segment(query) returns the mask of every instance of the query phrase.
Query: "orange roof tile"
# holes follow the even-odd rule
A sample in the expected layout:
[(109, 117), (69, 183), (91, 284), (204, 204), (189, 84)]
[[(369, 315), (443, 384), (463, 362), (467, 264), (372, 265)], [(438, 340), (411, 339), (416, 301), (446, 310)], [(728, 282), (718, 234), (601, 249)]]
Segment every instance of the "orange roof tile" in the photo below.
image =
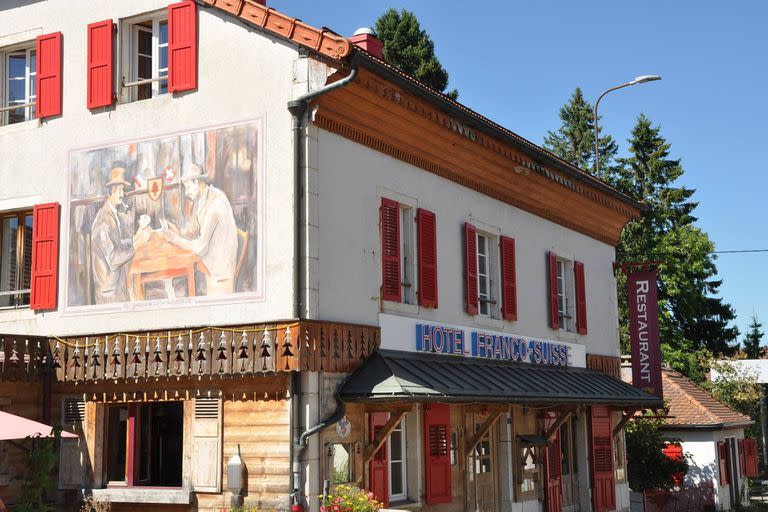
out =
[(694, 427), (726, 428), (751, 425), (753, 421), (747, 416), (737, 412), (676, 371), (668, 368), (662, 368), (662, 377), (664, 398), (669, 408), (668, 417), (664, 420), (665, 428)]
[(349, 55), (352, 49), (352, 45), (348, 39), (326, 28), (318, 29), (308, 25), (295, 18), (283, 14), (272, 8), (266, 7), (252, 0), (199, 0), (204, 4), (215, 7), (233, 15), (250, 24), (258, 26), (276, 35), (335, 59), (342, 59)]

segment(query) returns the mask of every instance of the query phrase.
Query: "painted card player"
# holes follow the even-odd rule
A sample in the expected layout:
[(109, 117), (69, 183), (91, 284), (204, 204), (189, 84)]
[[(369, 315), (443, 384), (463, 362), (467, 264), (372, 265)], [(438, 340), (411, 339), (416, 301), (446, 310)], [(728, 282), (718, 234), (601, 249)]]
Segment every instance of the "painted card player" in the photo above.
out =
[(127, 273), (131, 261), (135, 253), (135, 249), (148, 241), (151, 234), (149, 226), (150, 217), (143, 215), (139, 222), (140, 227), (135, 234), (129, 234), (120, 216), (127, 211), (129, 206), (124, 202), (125, 189), (131, 185), (125, 179), (125, 165), (119, 162), (112, 164), (110, 181), (106, 184), (109, 190), (109, 195), (96, 215), (91, 228), (91, 254), (95, 304), (103, 304), (129, 301), (130, 297), (128, 288)]
[(181, 181), (184, 188), (184, 195), (193, 202), (191, 222), (181, 231), (171, 223), (165, 223), (166, 237), (172, 243), (198, 255), (210, 274), (206, 277), (207, 295), (220, 295), (234, 293), (238, 243), (238, 235), (233, 210), (225, 193), (208, 182), (208, 177), (200, 165), (193, 163), (187, 173), (182, 175)]

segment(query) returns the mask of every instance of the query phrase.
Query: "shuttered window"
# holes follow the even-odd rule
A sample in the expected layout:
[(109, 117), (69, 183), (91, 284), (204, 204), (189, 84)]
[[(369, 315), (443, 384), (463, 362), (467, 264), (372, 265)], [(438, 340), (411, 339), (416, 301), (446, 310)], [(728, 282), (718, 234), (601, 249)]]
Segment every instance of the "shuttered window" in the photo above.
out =
[(60, 31), (55, 33), (38, 36), (36, 40), (36, 114), (38, 118), (44, 118), (61, 115), (62, 111), (62, 35)]
[(466, 312), (471, 315), (478, 315), (478, 280), (477, 257), (477, 243), (476, 230), (475, 226), (469, 223), (465, 223), (464, 228), (465, 249), (464, 266), (465, 288), (465, 304)]
[(57, 304), (59, 230), (59, 205), (55, 203), (50, 203), (35, 206), (33, 216), (33, 234), (31, 272), (31, 308), (37, 310), (48, 310), (55, 309)]
[(550, 327), (554, 330), (558, 330), (560, 327), (560, 313), (558, 287), (558, 259), (556, 253), (550, 251), (547, 255), (548, 285), (549, 311), (549, 319)]
[(578, 334), (584, 335), (587, 334), (587, 316), (586, 293), (585, 280), (584, 265), (582, 262), (576, 261), (574, 263), (574, 282), (576, 305), (576, 326)]
[(425, 307), (438, 308), (437, 253), (436, 226), (436, 218), (434, 213), (420, 208), (417, 212), (418, 238), (419, 268), (418, 272), (419, 278), (419, 286), (418, 290), (419, 304)]
[(89, 24), (87, 28), (87, 108), (92, 109), (111, 105), (114, 97), (114, 73), (113, 69), (114, 55), (114, 24), (111, 19)]
[(754, 478), (758, 476), (757, 447), (756, 439), (749, 438), (744, 440), (745, 477)]
[(726, 485), (730, 484), (730, 476), (728, 464), (729, 462), (728, 452), (728, 448), (726, 442), (721, 441), (717, 443), (718, 457), (718, 461), (720, 481), (720, 485)]
[(502, 315), (505, 320), (512, 321), (517, 321), (517, 304), (516, 281), (516, 269), (515, 240), (505, 236), (500, 237), (500, 251), (502, 286)]
[(221, 492), (221, 470), (222, 404), (221, 400), (215, 396), (200, 396), (195, 399), (194, 410), (193, 435), (194, 440), (192, 458), (192, 482), (194, 490), (200, 492)]
[(425, 499), (427, 504), (451, 503), (452, 499), (451, 470), (450, 443), (450, 406), (446, 404), (425, 404), (424, 411), (425, 457)]
[(382, 280), (381, 295), (383, 300), (400, 302), (402, 297), (401, 286), (401, 280), (400, 233), (399, 204), (391, 199), (382, 198), (380, 209), (381, 248), (382, 256)]
[(84, 438), (83, 429), (86, 419), (86, 402), (83, 397), (63, 397), (61, 408), (62, 428), (67, 431), (78, 434), (79, 438), (61, 438), (59, 449), (59, 464), (58, 487), (62, 489), (81, 489), (88, 481), (88, 457), (87, 444)]
[(611, 511), (615, 509), (616, 504), (615, 489), (615, 480), (613, 464), (613, 442), (610, 410), (605, 406), (591, 406), (591, 463), (593, 490), (593, 504), (595, 512)]
[(168, 91), (177, 92), (192, 90), (197, 87), (197, 7), (194, 0), (188, 0), (168, 6)]

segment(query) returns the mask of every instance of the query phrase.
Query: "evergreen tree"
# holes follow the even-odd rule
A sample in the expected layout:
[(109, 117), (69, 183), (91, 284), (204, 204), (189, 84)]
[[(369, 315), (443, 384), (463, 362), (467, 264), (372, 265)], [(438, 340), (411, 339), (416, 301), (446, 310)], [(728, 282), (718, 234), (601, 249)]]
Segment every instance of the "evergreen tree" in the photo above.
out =
[[(659, 260), (659, 301), (660, 333), (664, 357), (674, 367), (696, 382), (703, 380), (703, 366), (709, 354), (730, 355), (734, 352), (738, 329), (728, 324), (735, 318), (733, 308), (716, 296), (722, 281), (715, 279), (717, 272), (713, 253), (714, 246), (707, 234), (693, 224), (697, 219), (692, 214), (698, 204), (691, 200), (695, 190), (675, 185), (684, 172), (679, 159), (670, 159), (670, 145), (646, 116), (640, 115), (632, 133), (629, 150), (631, 157), (619, 159), (609, 178), (615, 187), (634, 198), (645, 203), (647, 208), (638, 220), (629, 223), (623, 231), (617, 250), (618, 263)], [(620, 325), (627, 326), (626, 279), (621, 275), (618, 281), (620, 302)], [(628, 350), (627, 332), (622, 330), (623, 349)]]
[(385, 60), (404, 72), (413, 76), (433, 89), (446, 94), (454, 100), (459, 96), (456, 89), (446, 92), (449, 76), (435, 55), (433, 42), (429, 35), (421, 28), (419, 22), (414, 13), (404, 9), (400, 12), (391, 8), (377, 19), (375, 29), (378, 36), (384, 43), (383, 52)]
[[(549, 131), (544, 140), (544, 146), (560, 158), (569, 162), (586, 172), (594, 172), (594, 111), (592, 105), (584, 99), (582, 90), (577, 87), (568, 103), (561, 108), (559, 115), (563, 125), (555, 132)], [(601, 174), (605, 175), (609, 171), (609, 167), (618, 150), (618, 146), (610, 135), (599, 137), (598, 143), (600, 154), (600, 164)], [(602, 127), (597, 129), (602, 134)]]
[(761, 330), (762, 324), (758, 322), (756, 315), (753, 314), (751, 323), (749, 326), (749, 331), (745, 336), (743, 343), (743, 348), (748, 359), (758, 359), (762, 357), (763, 350), (761, 346), (761, 342), (764, 334)]

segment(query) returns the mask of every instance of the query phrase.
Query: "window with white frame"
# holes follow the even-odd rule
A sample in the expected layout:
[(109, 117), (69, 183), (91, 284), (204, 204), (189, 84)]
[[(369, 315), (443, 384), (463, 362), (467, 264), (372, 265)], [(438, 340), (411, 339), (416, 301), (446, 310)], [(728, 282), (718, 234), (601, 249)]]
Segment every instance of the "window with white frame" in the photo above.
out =
[(389, 437), (388, 448), (389, 472), (389, 498), (390, 502), (402, 501), (408, 499), (407, 484), (407, 464), (406, 459), (407, 455), (406, 444), (406, 421), (405, 417), (392, 432)]
[[(557, 292), (558, 304), (559, 326), (560, 330), (572, 332), (575, 327), (575, 301), (573, 293), (573, 276), (572, 272), (573, 264), (569, 261), (558, 257), (557, 262)], [(571, 268), (571, 272), (567, 271)]]
[(122, 90), (122, 101), (144, 100), (167, 93), (168, 59), (168, 30), (167, 13), (164, 11), (154, 15), (125, 21), (122, 25), (122, 43), (125, 47), (121, 53)]
[(406, 304), (415, 304), (416, 273), (415, 236), (414, 224), (415, 226), (414, 208), (400, 203), (400, 241), (402, 302)]
[(0, 213), (0, 308), (13, 308), (29, 306), (30, 300), (33, 230), (33, 211), (25, 211)]
[[(31, 104), (36, 102), (36, 51), (34, 41), (14, 48), (10, 48), (2, 52), (2, 107), (5, 108), (0, 116), (0, 121), (3, 125), (18, 123), (34, 119), (36, 114), (35, 106)], [(10, 108), (18, 105), (17, 109)]]
[(492, 247), (497, 246), (496, 237), (486, 233), (477, 232), (477, 266), (478, 288), (478, 313), (483, 316), (495, 318), (497, 315), (497, 295), (498, 295), (496, 274), (497, 270), (497, 262)]

